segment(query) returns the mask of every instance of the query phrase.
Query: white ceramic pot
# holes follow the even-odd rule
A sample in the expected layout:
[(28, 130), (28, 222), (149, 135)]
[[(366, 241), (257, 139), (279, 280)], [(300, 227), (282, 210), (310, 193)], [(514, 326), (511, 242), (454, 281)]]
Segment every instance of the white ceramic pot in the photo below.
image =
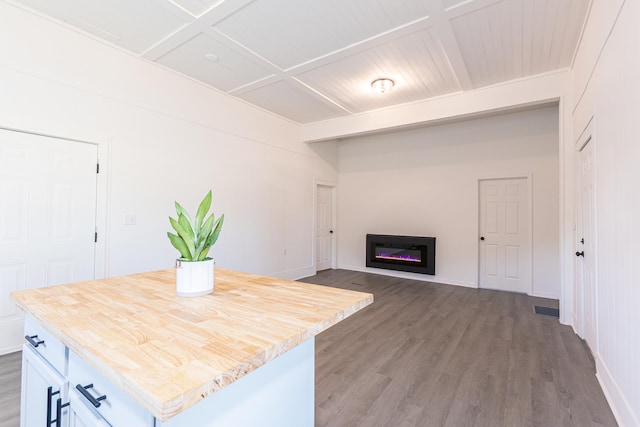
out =
[(176, 260), (176, 292), (178, 296), (189, 297), (194, 297), (212, 293), (214, 288), (214, 260), (210, 258), (200, 261), (190, 261)]

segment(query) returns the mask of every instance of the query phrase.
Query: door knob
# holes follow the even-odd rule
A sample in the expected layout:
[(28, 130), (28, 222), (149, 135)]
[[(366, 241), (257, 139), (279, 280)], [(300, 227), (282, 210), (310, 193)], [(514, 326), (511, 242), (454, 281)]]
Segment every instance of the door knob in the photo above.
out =
[(485, 239), (485, 237), (483, 236), (479, 238), (481, 239), (479, 240), (484, 241)]
[(576, 251), (576, 256), (580, 256), (584, 257), (584, 251), (578, 251), (577, 253)]

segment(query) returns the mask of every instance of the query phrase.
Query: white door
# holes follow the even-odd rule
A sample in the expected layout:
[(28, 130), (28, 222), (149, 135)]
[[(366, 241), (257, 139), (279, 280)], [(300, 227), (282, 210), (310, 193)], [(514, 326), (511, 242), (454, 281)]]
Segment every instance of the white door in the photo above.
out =
[(527, 178), (522, 178), (512, 179), (481, 180), (479, 187), (479, 229), (480, 233), (479, 252), (479, 287), (484, 288), (524, 293), (531, 293), (531, 260), (530, 209), (527, 192)]
[(94, 279), (94, 269), (96, 210), (96, 181), (97, 145), (0, 129), (0, 257), (0, 354), (18, 350), (23, 340), (23, 316), (10, 300), (9, 295), (11, 291)]
[(316, 225), (315, 229), (316, 251), (316, 271), (318, 271), (332, 268), (333, 248), (333, 187), (322, 185), (317, 185), (316, 212)]
[(582, 303), (581, 311), (584, 338), (593, 352), (597, 352), (597, 318), (596, 295), (596, 284), (595, 219), (594, 179), (593, 142), (588, 141), (579, 154), (580, 161), (579, 172), (580, 198), (579, 202), (578, 225), (579, 240), (576, 253), (578, 260), (580, 287), (577, 304)]

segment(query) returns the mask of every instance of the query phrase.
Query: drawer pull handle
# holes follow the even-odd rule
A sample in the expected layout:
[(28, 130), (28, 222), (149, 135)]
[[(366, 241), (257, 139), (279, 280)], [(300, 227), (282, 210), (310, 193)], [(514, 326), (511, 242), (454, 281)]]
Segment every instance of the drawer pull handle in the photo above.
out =
[(53, 387), (49, 386), (47, 390), (47, 426), (49, 426), (56, 421), (51, 419), (52, 411), (52, 397), (55, 395), (59, 394), (59, 391), (53, 392)]
[(101, 405), (101, 401), (106, 399), (108, 397), (105, 395), (103, 395), (96, 398), (91, 395), (87, 390), (91, 388), (93, 388), (93, 384), (90, 384), (86, 386), (82, 386), (81, 384), (77, 384), (76, 389), (91, 403), (95, 408), (99, 408)]
[(56, 419), (50, 422), (49, 424), (53, 423), (54, 422), (56, 423), (56, 427), (61, 427), (62, 415), (62, 409), (70, 405), (70, 401), (64, 404), (62, 404), (62, 399), (58, 397), (56, 405)]
[(25, 339), (35, 348), (37, 348), (40, 344), (44, 344), (44, 340), (40, 340), (38, 337), (38, 335), (28, 336), (30, 335), (25, 335)]

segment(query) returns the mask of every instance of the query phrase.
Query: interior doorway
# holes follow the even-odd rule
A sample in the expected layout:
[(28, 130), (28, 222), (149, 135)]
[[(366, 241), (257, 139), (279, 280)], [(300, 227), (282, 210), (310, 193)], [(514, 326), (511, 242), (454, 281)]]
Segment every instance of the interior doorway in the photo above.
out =
[(529, 178), (522, 178), (479, 180), (479, 287), (483, 288), (525, 293), (532, 293), (531, 211)]
[(0, 129), (0, 198), (4, 206), (0, 213), (0, 354), (18, 350), (23, 341), (23, 315), (10, 300), (9, 294), (13, 291), (94, 279), (95, 278), (97, 174), (98, 145), (4, 129)]
[(335, 255), (335, 240), (336, 236), (335, 231), (336, 201), (336, 186), (331, 184), (323, 183), (317, 183), (315, 191), (315, 231), (314, 235), (315, 239), (315, 260), (316, 272), (328, 269), (336, 268)]

